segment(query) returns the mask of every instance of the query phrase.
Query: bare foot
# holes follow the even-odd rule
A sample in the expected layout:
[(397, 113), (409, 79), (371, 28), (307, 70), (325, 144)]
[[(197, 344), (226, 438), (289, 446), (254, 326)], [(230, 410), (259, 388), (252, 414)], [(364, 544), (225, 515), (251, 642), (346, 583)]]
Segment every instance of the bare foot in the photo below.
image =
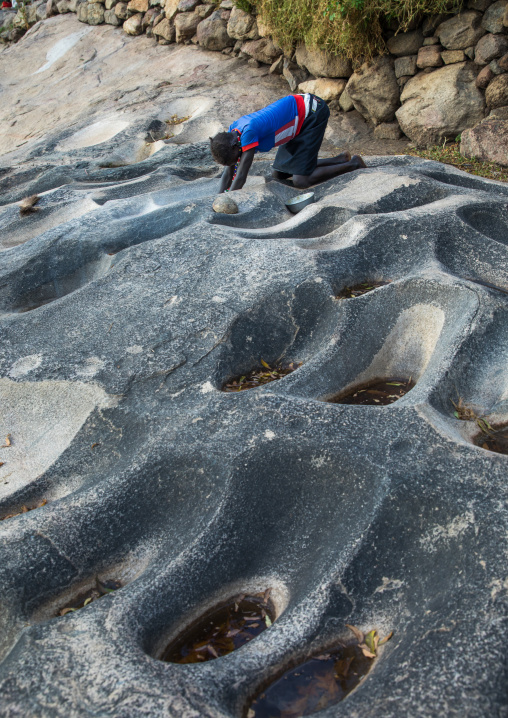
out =
[(351, 159), (352, 162), (356, 164), (356, 169), (364, 168), (368, 167), (367, 166), (360, 155), (354, 155)]
[(338, 155), (332, 158), (331, 158), (330, 162), (334, 164), (340, 164), (348, 162), (351, 160), (351, 155), (349, 151), (344, 151)]

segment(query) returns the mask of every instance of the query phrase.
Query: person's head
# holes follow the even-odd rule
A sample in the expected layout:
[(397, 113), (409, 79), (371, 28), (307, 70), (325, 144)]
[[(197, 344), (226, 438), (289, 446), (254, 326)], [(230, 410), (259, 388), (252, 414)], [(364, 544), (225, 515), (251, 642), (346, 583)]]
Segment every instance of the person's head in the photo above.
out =
[(235, 164), (240, 156), (241, 150), (238, 132), (220, 132), (210, 139), (210, 147), (213, 158), (220, 164), (226, 166), (231, 166)]

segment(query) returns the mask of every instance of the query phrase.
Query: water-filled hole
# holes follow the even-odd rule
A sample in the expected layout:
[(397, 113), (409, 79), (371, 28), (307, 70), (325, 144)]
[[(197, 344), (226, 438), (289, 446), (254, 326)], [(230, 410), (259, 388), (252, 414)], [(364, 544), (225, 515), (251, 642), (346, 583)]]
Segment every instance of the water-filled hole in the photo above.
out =
[(161, 656), (161, 660), (172, 663), (184, 664), (205, 662), (231, 653), (253, 639), (271, 625), (275, 619), (275, 609), (270, 597), (270, 588), (263, 593), (238, 595), (208, 611), (188, 627), (169, 644)]
[(332, 649), (313, 656), (277, 677), (255, 698), (246, 714), (246, 718), (272, 718), (276, 717), (297, 718), (315, 713), (341, 701), (360, 683), (370, 670), (376, 657), (378, 644), (388, 641), (389, 636), (380, 641), (376, 630), (372, 631), (365, 636), (359, 629), (354, 629), (356, 641), (342, 642)]
[(328, 402), (333, 403), (355, 405), (370, 405), (379, 406), (388, 405), (393, 403), (405, 395), (415, 386), (415, 382), (411, 379), (389, 378), (379, 379), (357, 386), (344, 393), (340, 393), (328, 399)]
[(117, 590), (122, 587), (122, 583), (120, 581), (111, 579), (102, 581), (96, 576), (95, 584), (93, 587), (86, 591), (79, 594), (71, 601), (57, 611), (56, 616), (64, 616), (85, 607), (94, 601), (104, 596)]
[(503, 454), (508, 454), (508, 426), (503, 427), (486, 432), (484, 431), (476, 436), (474, 440), (475, 445), (492, 452)]
[(268, 363), (261, 360), (262, 366), (254, 369), (247, 373), (233, 378), (229, 380), (223, 385), (222, 390), (228, 393), (240, 391), (255, 388), (280, 379), (296, 370), (302, 363), (291, 362), (287, 364), (280, 364), (273, 368)]
[(382, 282), (377, 281), (375, 282), (366, 282), (355, 285), (344, 287), (336, 296), (336, 298), (341, 299), (348, 299), (355, 298), (381, 287), (389, 283), (388, 281)]

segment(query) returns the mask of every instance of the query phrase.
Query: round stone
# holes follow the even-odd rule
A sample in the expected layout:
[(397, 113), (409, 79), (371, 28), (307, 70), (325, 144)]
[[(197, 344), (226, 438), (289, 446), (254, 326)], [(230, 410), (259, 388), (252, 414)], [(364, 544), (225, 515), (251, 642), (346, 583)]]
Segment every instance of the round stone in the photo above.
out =
[(236, 203), (229, 195), (225, 194), (220, 194), (213, 203), (213, 209), (216, 213), (220, 213), (233, 214), (238, 213), (238, 207)]

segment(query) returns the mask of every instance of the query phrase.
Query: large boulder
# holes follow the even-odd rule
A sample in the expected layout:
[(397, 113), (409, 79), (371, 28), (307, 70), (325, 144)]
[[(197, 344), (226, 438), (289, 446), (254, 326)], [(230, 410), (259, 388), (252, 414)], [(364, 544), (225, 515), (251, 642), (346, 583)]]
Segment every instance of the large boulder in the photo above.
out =
[(347, 83), (345, 79), (321, 78), (316, 78), (318, 79), (305, 81), (299, 84), (298, 91), (302, 93), (310, 93), (318, 96), (327, 102), (334, 100), (340, 97), (345, 88)]
[(484, 13), (491, 4), (492, 4), (492, 0), (468, 0), (467, 5), (468, 9), (478, 10)]
[(174, 42), (176, 38), (176, 34), (174, 24), (165, 17), (161, 21), (157, 23), (153, 29), (152, 33), (155, 37), (164, 39), (169, 42)]
[(349, 78), (352, 73), (352, 65), (349, 59), (330, 54), (318, 49), (310, 49), (302, 43), (297, 47), (295, 55), (295, 60), (299, 66), (304, 68), (311, 74), (317, 77), (344, 78)]
[(58, 8), (58, 3), (53, 0), (47, 0), (46, 5), (46, 17), (48, 18), (56, 15), (60, 13), (60, 11)]
[(396, 121), (391, 123), (382, 123), (374, 128), (373, 135), (375, 139), (384, 140), (396, 140), (400, 139), (402, 133), (400, 127)]
[(500, 68), (506, 72), (507, 70), (508, 72), (508, 53), (507, 53), (501, 57), (498, 61), (498, 64)]
[(354, 111), (354, 104), (347, 90), (347, 85), (339, 99), (339, 105), (340, 109), (344, 112), (349, 112)]
[(176, 33), (176, 42), (181, 43), (192, 38), (196, 32), (198, 26), (201, 21), (201, 17), (193, 12), (185, 12), (183, 13), (178, 13), (175, 17), (174, 21)]
[(227, 32), (230, 37), (239, 40), (256, 40), (260, 38), (258, 31), (256, 19), (252, 15), (237, 7), (234, 7), (231, 12), (227, 26)]
[(396, 35), (387, 40), (387, 45), (388, 49), (391, 54), (399, 57), (417, 54), (419, 49), (423, 45), (424, 38), (421, 30), (417, 30), (417, 31), (402, 33)]
[(143, 15), (142, 13), (138, 13), (127, 19), (123, 24), (123, 29), (127, 34), (132, 35), (140, 35), (142, 32), (142, 25)]
[(500, 57), (506, 53), (508, 49), (508, 39), (505, 35), (499, 34), (492, 34), (490, 33), (483, 36), (479, 41), (476, 47), (474, 60), (477, 65), (485, 65), (494, 59)]
[(279, 48), (275, 46), (271, 39), (267, 38), (262, 38), (258, 40), (248, 41), (242, 45), (242, 52), (252, 57), (263, 64), (272, 65), (275, 60), (282, 54)]
[(491, 81), (486, 90), (485, 97), (488, 107), (492, 109), (508, 105), (508, 74), (502, 74), (497, 76)]
[(447, 49), (464, 49), (476, 44), (486, 31), (481, 24), (483, 16), (480, 12), (472, 10), (466, 10), (440, 24), (436, 30), (435, 34), (439, 37), (440, 43)]
[(114, 9), (107, 9), (104, 13), (104, 22), (111, 25), (115, 26), (119, 26), (121, 24), (119, 19), (116, 15)]
[(36, 7), (36, 21), (40, 21), (46, 19), (47, 17), (47, 5), (45, 1), (38, 3)]
[(422, 24), (422, 32), (425, 37), (429, 37), (434, 36), (436, 31), (437, 27), (451, 16), (441, 13), (436, 15), (428, 16), (425, 18)]
[(131, 13), (146, 13), (149, 7), (149, 0), (129, 0), (127, 7), (130, 14)]
[(385, 122), (393, 121), (396, 109), (399, 103), (399, 89), (394, 70), (394, 61), (387, 57), (378, 57), (372, 62), (363, 64), (350, 78), (347, 85), (347, 91), (353, 102), (356, 110), (366, 119), (375, 125)]
[[(88, 21), (89, 3), (81, 3), (77, 6), (77, 10), (76, 12), (77, 18), (80, 22), (87, 23)], [(116, 5), (125, 5), (125, 9), (127, 7), (125, 3), (119, 3)]]
[(461, 136), (460, 153), (466, 157), (486, 161), (494, 162), (508, 167), (508, 120), (492, 118), (488, 117), (473, 128), (463, 132)]
[(440, 143), (446, 138), (454, 138), (465, 129), (473, 126), (484, 117), (485, 101), (483, 95), (475, 85), (476, 74), (475, 67), (472, 63), (465, 62), (442, 67), (429, 74), (421, 73), (409, 80), (402, 91), (401, 98), (402, 106), (395, 114), (404, 133), (414, 142), (420, 146), (425, 146)]
[(166, 16), (168, 20), (173, 20), (178, 11), (179, 0), (165, 0), (164, 9)]
[[(115, 15), (121, 20), (126, 20), (128, 17), (127, 4), (123, 2), (117, 2), (114, 8)], [(81, 6), (79, 6), (80, 10)]]
[(481, 89), (486, 89), (491, 81), (496, 75), (488, 65), (481, 70), (476, 79), (476, 86)]
[(200, 4), (195, 8), (195, 12), (203, 19), (204, 19), (210, 16), (214, 10), (214, 6), (209, 4)]
[(87, 22), (91, 25), (98, 25), (104, 23), (104, 17), (105, 9), (103, 5), (99, 3), (93, 3), (89, 5), (88, 12), (88, 17)]
[(445, 50), (441, 52), (441, 59), (445, 65), (451, 64), (458, 63), (466, 61), (466, 56), (463, 50)]
[(398, 78), (405, 76), (412, 76), (416, 74), (417, 70), (417, 58), (416, 54), (411, 56), (397, 58), (394, 63), (394, 67), (395, 75)]
[(227, 47), (231, 47), (235, 44), (235, 40), (228, 35), (226, 21), (222, 19), (219, 11), (215, 11), (207, 18), (201, 21), (197, 27), (197, 34), (198, 44), (206, 50), (215, 51), (220, 51)]
[(306, 70), (300, 67), (295, 63), (290, 61), (288, 58), (284, 58), (283, 65), (283, 75), (289, 85), (291, 92), (295, 92), (298, 86), (305, 82), (308, 77), (308, 74)]
[(508, 0), (498, 0), (488, 8), (483, 17), (482, 26), (485, 30), (491, 33), (501, 33), (504, 29), (503, 20), (508, 3)]
[(431, 45), (420, 48), (417, 58), (417, 67), (421, 69), (432, 67), (440, 67), (443, 63), (441, 55), (441, 45)]
[(193, 12), (196, 8), (201, 2), (201, 0), (179, 0), (177, 7), (178, 12)]

